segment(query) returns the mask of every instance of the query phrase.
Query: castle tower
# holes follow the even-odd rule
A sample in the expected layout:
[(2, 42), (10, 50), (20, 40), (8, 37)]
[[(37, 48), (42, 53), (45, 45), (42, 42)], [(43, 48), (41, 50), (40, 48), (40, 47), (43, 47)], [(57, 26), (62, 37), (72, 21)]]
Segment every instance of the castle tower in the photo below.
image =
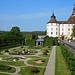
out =
[(52, 37), (59, 37), (59, 24), (56, 19), (56, 15), (55, 17), (54, 13), (53, 11), (50, 21), (47, 23), (47, 36)]

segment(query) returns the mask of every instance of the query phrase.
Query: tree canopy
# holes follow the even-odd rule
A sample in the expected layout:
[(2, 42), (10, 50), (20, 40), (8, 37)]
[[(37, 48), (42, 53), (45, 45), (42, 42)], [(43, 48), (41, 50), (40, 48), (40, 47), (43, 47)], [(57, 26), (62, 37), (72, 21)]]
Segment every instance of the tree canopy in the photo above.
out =
[(10, 46), (11, 45), (22, 44), (23, 38), (23, 36), (21, 32), (20, 31), (19, 27), (12, 27), (12, 29), (8, 32), (3, 33), (3, 35), (0, 35), (0, 47)]
[(71, 36), (74, 37), (75, 37), (75, 24), (73, 27)]

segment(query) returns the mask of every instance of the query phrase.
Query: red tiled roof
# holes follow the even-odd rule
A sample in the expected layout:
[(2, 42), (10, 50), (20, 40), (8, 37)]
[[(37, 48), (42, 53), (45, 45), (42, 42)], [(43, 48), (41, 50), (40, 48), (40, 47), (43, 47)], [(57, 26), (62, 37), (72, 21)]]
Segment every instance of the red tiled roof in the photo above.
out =
[(75, 24), (75, 16), (73, 15), (71, 15), (69, 19), (66, 21), (57, 21), (57, 20), (53, 18), (47, 23), (54, 23), (65, 24)]
[(66, 21), (58, 21), (59, 24), (68, 24), (68, 22)]
[(57, 20), (54, 18), (50, 19), (51, 20), (47, 23), (57, 23)]
[(68, 23), (75, 24), (75, 15), (71, 15), (73, 16), (70, 16), (69, 20), (68, 18)]

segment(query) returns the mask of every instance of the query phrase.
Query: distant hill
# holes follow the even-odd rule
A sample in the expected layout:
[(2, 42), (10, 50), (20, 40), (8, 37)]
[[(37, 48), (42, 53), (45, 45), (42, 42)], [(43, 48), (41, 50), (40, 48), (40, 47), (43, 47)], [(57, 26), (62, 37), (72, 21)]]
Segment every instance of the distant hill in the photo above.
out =
[[(38, 35), (45, 35), (45, 31), (34, 31), (30, 32), (24, 31), (26, 32), (22, 32), (23, 36), (25, 36), (27, 34)], [(0, 35), (5, 33), (10, 31), (0, 31)]]
[(21, 33), (25, 36), (27, 34), (38, 35), (46, 35), (45, 32), (46, 31), (33, 31), (31, 32), (23, 32)]
[(10, 31), (0, 31), (0, 35), (4, 34), (5, 33)]

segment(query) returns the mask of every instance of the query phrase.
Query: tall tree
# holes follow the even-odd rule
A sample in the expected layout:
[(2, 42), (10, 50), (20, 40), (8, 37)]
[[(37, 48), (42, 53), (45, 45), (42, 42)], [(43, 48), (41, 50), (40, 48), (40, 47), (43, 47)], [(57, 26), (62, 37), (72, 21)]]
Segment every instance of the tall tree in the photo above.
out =
[(21, 32), (20, 31), (19, 27), (15, 26), (17, 27), (12, 27), (12, 29), (10, 31), (11, 35), (13, 36), (14, 40), (20, 43), (22, 43), (23, 37)]

